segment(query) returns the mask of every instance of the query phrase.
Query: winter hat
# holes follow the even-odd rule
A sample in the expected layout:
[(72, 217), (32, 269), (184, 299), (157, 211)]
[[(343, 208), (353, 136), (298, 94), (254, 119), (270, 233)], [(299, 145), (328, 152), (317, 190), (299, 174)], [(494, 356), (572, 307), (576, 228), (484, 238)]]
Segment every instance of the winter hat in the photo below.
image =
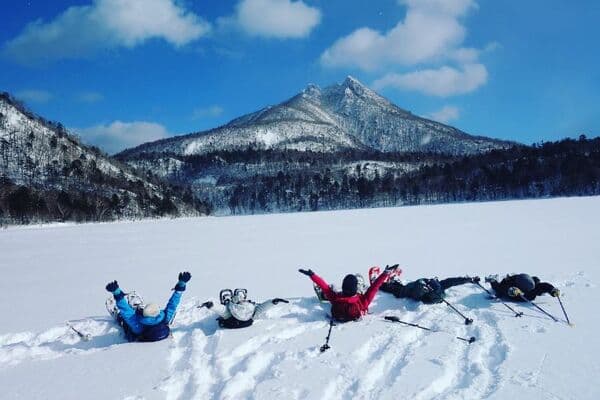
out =
[(518, 274), (514, 276), (515, 282), (515, 284), (520, 290), (524, 292), (528, 292), (534, 289), (535, 287), (535, 283), (533, 279), (530, 275), (526, 274)]
[(157, 317), (160, 313), (160, 307), (155, 303), (151, 303), (147, 305), (146, 305), (143, 310), (143, 316), (146, 317)]
[(358, 285), (358, 280), (356, 276), (352, 274), (348, 274), (344, 279), (342, 285), (342, 292), (344, 296), (352, 296), (356, 294), (357, 293)]

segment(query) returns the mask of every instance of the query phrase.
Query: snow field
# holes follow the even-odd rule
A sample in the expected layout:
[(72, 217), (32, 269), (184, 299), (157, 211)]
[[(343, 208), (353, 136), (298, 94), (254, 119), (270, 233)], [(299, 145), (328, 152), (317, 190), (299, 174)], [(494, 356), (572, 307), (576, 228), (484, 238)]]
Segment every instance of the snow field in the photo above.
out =
[[(597, 286), (600, 257), (596, 243), (600, 198), (565, 199), (231, 218), (207, 218), (4, 230), (0, 234), (0, 261), (5, 279), (0, 280), (0, 309), (5, 317), (0, 327), (0, 383), (7, 398), (238, 399), (399, 399), (502, 399), (516, 396), (537, 399), (596, 399), (600, 390), (594, 382), (599, 373), (600, 346), (596, 337), (600, 321), (594, 309), (599, 299)], [(528, 305), (514, 305), (526, 315), (517, 319), (501, 303), (489, 301), (479, 287), (469, 284), (449, 289), (447, 299), (475, 322), (468, 326), (445, 305), (423, 305), (379, 292), (367, 316), (358, 322), (335, 325), (331, 334), (330, 351), (319, 353), (328, 331), (327, 306), (316, 301), (310, 281), (295, 270), (309, 265), (329, 282), (339, 285), (346, 272), (361, 272), (365, 277), (369, 265), (400, 262), (406, 278), (531, 271), (559, 287), (575, 328), (553, 321)], [(172, 338), (154, 344), (127, 343), (104, 309), (104, 283), (116, 278), (126, 290), (135, 289), (148, 301), (166, 301), (179, 271), (186, 269), (194, 274), (177, 313)], [(237, 330), (219, 330), (213, 313), (195, 306), (209, 298), (215, 299), (222, 287), (246, 287), (254, 300), (286, 296), (291, 303), (277, 305), (250, 328)], [(432, 333), (383, 320), (386, 314), (450, 333)], [(556, 300), (544, 295), (538, 303), (563, 321), (564, 317)], [(63, 324), (68, 318), (81, 331), (94, 335), (90, 342), (82, 341)], [(477, 337), (471, 346), (452, 336)]]

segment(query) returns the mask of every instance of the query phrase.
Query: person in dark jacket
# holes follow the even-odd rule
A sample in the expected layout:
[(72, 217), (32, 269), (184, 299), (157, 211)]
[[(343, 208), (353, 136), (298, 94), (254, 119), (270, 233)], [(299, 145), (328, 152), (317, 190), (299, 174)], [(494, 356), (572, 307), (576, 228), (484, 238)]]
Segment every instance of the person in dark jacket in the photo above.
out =
[(428, 304), (441, 303), (445, 297), (445, 290), (451, 287), (469, 283), (473, 283), (481, 281), (479, 277), (457, 277), (440, 280), (436, 277), (431, 279), (423, 278), (404, 284), (397, 280), (392, 280), (382, 285), (380, 290), (386, 292), (393, 294), (396, 298), (408, 298)]
[(125, 294), (120, 288), (116, 280), (111, 282), (106, 285), (106, 290), (113, 294), (116, 304), (117, 310), (114, 316), (117, 321), (122, 327), (125, 333), (126, 338), (130, 341), (152, 342), (162, 340), (166, 338), (170, 335), (170, 329), (169, 325), (175, 315), (178, 306), (183, 292), (185, 291), (187, 282), (192, 278), (190, 272), (181, 272), (178, 277), (178, 282), (173, 289), (174, 291), (169, 300), (166, 306), (162, 311), (156, 303), (151, 303), (139, 308), (132, 307), (127, 300)]
[(497, 274), (486, 277), (485, 281), (489, 283), (498, 297), (508, 300), (521, 302), (526, 301), (522, 298), (532, 301), (538, 296), (547, 293), (554, 297), (558, 297), (561, 293), (558, 289), (549, 283), (540, 281), (538, 277), (522, 273), (520, 274), (508, 275), (499, 282)]
[(309, 277), (321, 290), (326, 300), (331, 301), (331, 312), (334, 319), (340, 322), (354, 321), (359, 319), (368, 312), (368, 308), (382, 284), (389, 278), (391, 272), (396, 270), (397, 264), (393, 266), (387, 266), (384, 272), (378, 276), (364, 294), (358, 293), (358, 278), (351, 274), (346, 276), (343, 281), (341, 294), (336, 292), (319, 276), (310, 269), (309, 270), (299, 269), (299, 272)]

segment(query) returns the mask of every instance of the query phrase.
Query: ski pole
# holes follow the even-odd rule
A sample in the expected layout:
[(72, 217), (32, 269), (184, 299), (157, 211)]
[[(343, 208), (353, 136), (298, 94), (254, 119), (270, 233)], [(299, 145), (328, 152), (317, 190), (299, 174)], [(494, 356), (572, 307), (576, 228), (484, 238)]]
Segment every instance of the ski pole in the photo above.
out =
[[(469, 324), (473, 323), (473, 319), (467, 317), (446, 300), (443, 297), (443, 289), (439, 296), (442, 302), (443, 302), (464, 319), (465, 325), (469, 325)], [(428, 291), (435, 292), (435, 291), (429, 284), (425, 284), (425, 287), (430, 290)]]
[(465, 325), (469, 325), (469, 324), (473, 323), (473, 319), (467, 317), (463, 314), (455, 307), (446, 300), (442, 298), (442, 301), (453, 310), (463, 318), (464, 318), (465, 321)]
[(331, 332), (334, 325), (333, 316), (330, 320), (329, 328), (325, 344), (323, 344), (320, 348), (320, 352), (324, 352), (330, 348), (329, 343)]
[(515, 317), (519, 317), (523, 316), (523, 312), (518, 312), (511, 307), (501, 299), (499, 297), (495, 296), (488, 290), (478, 282), (472, 282), (474, 283), (486, 292), (492, 299), (496, 299), (498, 300), (506, 307), (515, 314)]
[(91, 340), (91, 334), (87, 333), (84, 333), (77, 329), (68, 321), (66, 321), (67, 326), (79, 336), (82, 340), (87, 341)]
[(559, 320), (555, 317), (543, 309), (538, 305), (532, 301), (528, 299), (523, 295), (521, 294), (519, 297), (523, 300), (529, 303), (556, 322), (559, 322)]
[(573, 327), (575, 325), (570, 322), (570, 321), (566, 311), (564, 307), (561, 299), (560, 296), (557, 296), (557, 298), (561, 307), (561, 308), (569, 326)]
[[(436, 333), (446, 333), (454, 336), (454, 335), (448, 332), (441, 330), (437, 330), (412, 323), (406, 322), (401, 320), (395, 316), (385, 316), (384, 319), (389, 321), (403, 324), (409, 326), (414, 327), (428, 331)], [(476, 337), (464, 338), (456, 335), (455, 338), (466, 342), (470, 344), (476, 341)]]

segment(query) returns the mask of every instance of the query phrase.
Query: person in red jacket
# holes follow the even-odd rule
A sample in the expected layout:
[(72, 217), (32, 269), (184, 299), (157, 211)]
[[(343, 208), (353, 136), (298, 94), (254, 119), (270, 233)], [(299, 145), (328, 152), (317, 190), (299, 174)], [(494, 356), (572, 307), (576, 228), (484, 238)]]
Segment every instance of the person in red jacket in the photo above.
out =
[(338, 293), (332, 290), (330, 286), (319, 276), (310, 269), (306, 270), (299, 268), (299, 272), (310, 277), (313, 282), (321, 289), (325, 298), (332, 303), (331, 312), (334, 319), (340, 322), (354, 321), (359, 319), (368, 312), (368, 308), (380, 287), (389, 277), (391, 272), (398, 268), (398, 264), (391, 266), (386, 266), (385, 270), (371, 285), (364, 294), (358, 293), (358, 281), (355, 275), (348, 275), (344, 278), (342, 286), (342, 292)]

